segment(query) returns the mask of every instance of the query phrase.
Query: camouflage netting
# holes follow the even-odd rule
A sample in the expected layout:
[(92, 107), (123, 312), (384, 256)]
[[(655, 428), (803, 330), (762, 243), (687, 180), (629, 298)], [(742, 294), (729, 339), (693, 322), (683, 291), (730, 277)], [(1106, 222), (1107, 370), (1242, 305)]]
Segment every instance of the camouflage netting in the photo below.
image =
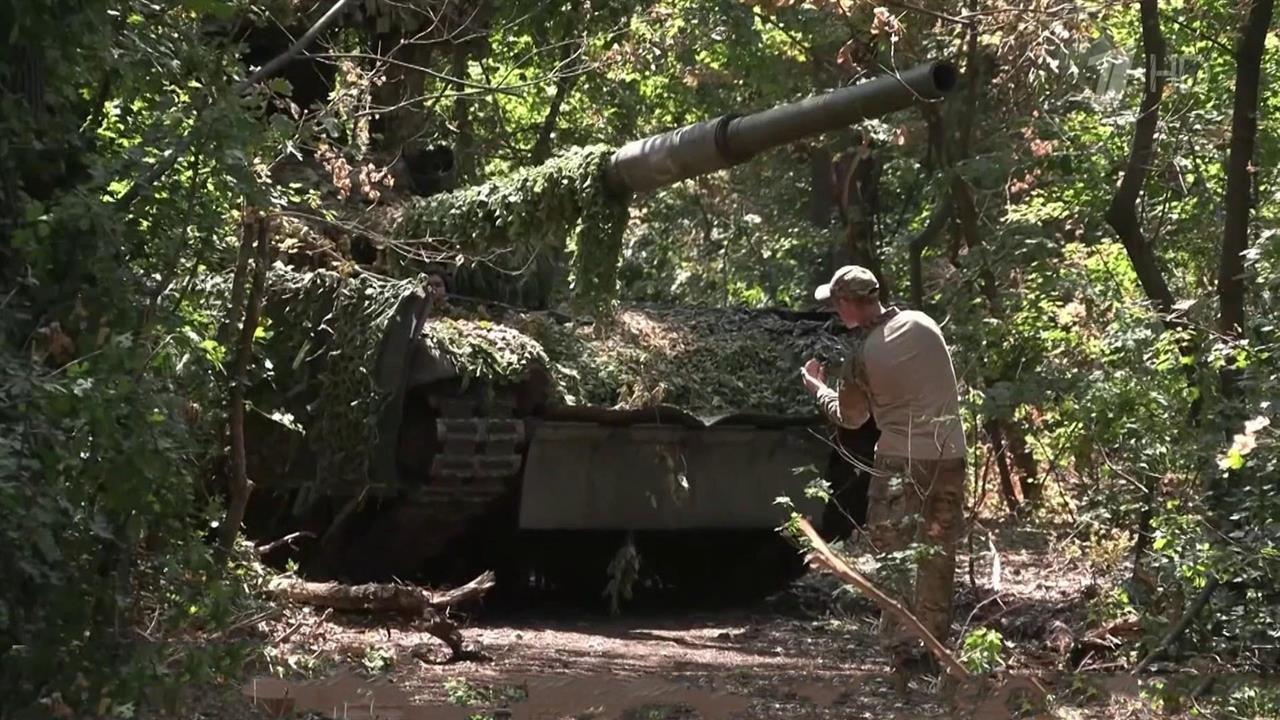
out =
[[(500, 318), (488, 319), (480, 313), (451, 308), (446, 315), (427, 318), (419, 333), (426, 346), (465, 376), (498, 384), (519, 383), (536, 370), (549, 372), (554, 381), (555, 403), (623, 409), (670, 404), (702, 417), (742, 412), (813, 417), (816, 407), (801, 385), (798, 368), (812, 356), (833, 367), (844, 355), (844, 341), (825, 322), (766, 311), (630, 307), (619, 310), (606, 330), (593, 323), (569, 321), (546, 313), (508, 311)], [(380, 439), (381, 414), (403, 374), (395, 371), (380, 384), (377, 374), (383, 337), (390, 325), (406, 317), (396, 312), (403, 301), (421, 302), (423, 279), (390, 280), (368, 275), (346, 276), (327, 270), (299, 271), (277, 263), (269, 271), (263, 318), (267, 334), (261, 338), (248, 396), (256, 416), (274, 420), (273, 427), (301, 434), (303, 445), (315, 456), (315, 467), (289, 480), (315, 486), (376, 487), (373, 464)], [(224, 304), (229, 282), (221, 281), (210, 305)], [(274, 443), (260, 443), (278, 454), (285, 451)]]
[(831, 333), (827, 323), (769, 312), (734, 309), (654, 308), (621, 308), (606, 332), (593, 325), (560, 321), (544, 313), (507, 313), (501, 324), (458, 317), (429, 320), (423, 331), (439, 346), (449, 347), (461, 360), (458, 364), (479, 377), (522, 377), (536, 364), (550, 369), (561, 403), (621, 409), (636, 409), (660, 404), (678, 406), (701, 418), (740, 412), (811, 416), (817, 409), (800, 382), (799, 367), (812, 356), (834, 368), (844, 355), (844, 341)]
[[(375, 485), (371, 468), (373, 449), (379, 444), (378, 418), (394, 387), (380, 387), (376, 377), (381, 341), (402, 300), (420, 297), (420, 279), (393, 281), (366, 275), (348, 276), (324, 270), (302, 272), (277, 263), (268, 272), (262, 319), (267, 334), (257, 344), (258, 357), (247, 396), (255, 413), (303, 435), (305, 447), (315, 455), (314, 477), (297, 479), (360, 487)], [(212, 301), (224, 304), (231, 282), (223, 278)]]
[[(542, 306), (561, 301), (557, 291), (567, 280), (571, 304), (580, 311), (607, 313), (614, 299), (622, 237), (628, 217), (627, 203), (609, 195), (605, 187), (603, 169), (614, 149), (601, 145), (566, 149), (541, 165), (520, 169), (498, 180), (430, 197), (410, 199), (392, 213), (390, 236), (406, 251), (431, 260), (459, 261), (461, 273), (483, 283), (485, 274), (491, 276), (491, 285), (538, 285), (530, 295)], [(571, 270), (569, 278), (561, 278), (564, 265)], [(485, 288), (491, 296), (496, 288)]]

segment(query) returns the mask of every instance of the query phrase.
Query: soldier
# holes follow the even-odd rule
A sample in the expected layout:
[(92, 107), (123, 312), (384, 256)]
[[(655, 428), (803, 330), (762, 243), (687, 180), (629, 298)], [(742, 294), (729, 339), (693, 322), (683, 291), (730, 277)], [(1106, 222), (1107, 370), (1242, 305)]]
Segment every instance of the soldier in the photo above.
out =
[[(913, 579), (890, 581), (887, 590), (898, 598), (940, 642), (945, 643), (950, 632), (956, 544), (962, 528), (966, 461), (966, 440), (959, 410), (957, 383), (948, 347), (938, 325), (923, 312), (884, 307), (878, 298), (879, 284), (872, 271), (850, 264), (837, 270), (831, 281), (816, 288), (815, 298), (830, 305), (846, 327), (857, 328), (857, 338), (840, 370), (838, 391), (827, 386), (824, 369), (816, 359), (810, 359), (801, 370), (803, 382), (826, 416), (841, 427), (858, 428), (873, 415), (881, 434), (875, 451), (875, 467), (868, 496), (868, 534), (874, 550), (882, 558), (919, 542), (927, 551), (917, 555)], [(901, 689), (908, 669), (923, 663), (932, 666), (931, 657), (909, 630), (882, 612), (880, 640), (898, 675)]]

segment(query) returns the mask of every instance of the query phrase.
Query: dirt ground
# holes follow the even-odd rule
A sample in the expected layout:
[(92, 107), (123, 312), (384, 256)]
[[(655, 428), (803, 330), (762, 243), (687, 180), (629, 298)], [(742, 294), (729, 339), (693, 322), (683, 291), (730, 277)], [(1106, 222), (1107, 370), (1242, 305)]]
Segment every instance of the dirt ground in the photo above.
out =
[[(1068, 651), (1062, 631), (1078, 636), (1089, 630), (1088, 606), (1097, 594), (1085, 561), (1065, 552), (1060, 538), (1023, 531), (997, 530), (994, 555), (983, 539), (975, 543), (972, 570), (967, 552), (960, 559), (957, 577), (957, 637), (980, 625), (1001, 631), (1003, 667), (985, 682), (948, 693), (936, 677), (917, 677), (904, 696), (897, 692), (873, 638), (878, 614), (869, 602), (842, 589), (836, 580), (813, 572), (783, 592), (747, 606), (713, 612), (631, 611), (612, 618), (603, 610), (591, 614), (555, 606), (496, 614), (476, 605), (454, 615), (468, 641), (491, 659), (447, 663), (448, 649), (436, 639), (404, 622), (294, 606), (264, 627), (263, 666), (246, 678), (242, 694), (226, 697), (203, 717), (288, 717), (290, 711), (311, 711), (311, 717), (356, 718), (649, 718), (790, 718), (1041, 717), (1155, 717), (1133, 692), (1114, 692), (1124, 656), (1113, 653), (1085, 660), (1086, 672), (1073, 677), (1063, 673)], [(1027, 702), (1034, 694), (1019, 677), (1035, 674), (1051, 695), (1046, 705)], [(507, 711), (478, 716), (473, 708), (507, 706)], [(289, 680), (271, 679), (266, 660)]]

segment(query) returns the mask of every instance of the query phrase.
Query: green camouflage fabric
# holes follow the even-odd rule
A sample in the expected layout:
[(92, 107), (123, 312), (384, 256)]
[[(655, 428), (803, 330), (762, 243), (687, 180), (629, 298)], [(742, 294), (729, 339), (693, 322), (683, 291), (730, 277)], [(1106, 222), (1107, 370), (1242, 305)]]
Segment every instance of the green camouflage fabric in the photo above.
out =
[[(843, 336), (833, 332), (832, 322), (781, 312), (724, 308), (622, 306), (606, 321), (576, 320), (554, 313), (480, 307), (465, 309), (454, 304), (442, 315), (424, 318), (417, 336), (423, 346), (466, 378), (500, 386), (518, 384), (538, 371), (551, 377), (552, 404), (627, 409), (672, 405), (702, 418), (745, 412), (797, 417), (816, 417), (817, 411), (799, 378), (799, 368), (811, 357), (833, 368), (847, 354)], [(288, 464), (286, 484), (309, 487), (318, 494), (340, 487), (348, 492), (376, 489), (373, 472), (384, 408), (397, 388), (381, 386), (376, 378), (382, 339), (402, 302), (422, 299), (425, 276), (394, 280), (366, 274), (347, 275), (329, 270), (298, 270), (276, 263), (268, 273), (260, 331), (247, 392), (251, 416), (279, 439), (258, 439), (257, 446), (282, 454), (299, 446), (315, 456), (314, 463)], [(211, 314), (224, 317), (231, 285), (229, 275), (213, 281), (203, 304)]]
[[(301, 271), (276, 262), (267, 272), (260, 327), (246, 392), (251, 417), (268, 420), (268, 431), (281, 436), (258, 444), (281, 454), (289, 443), (298, 443), (315, 456), (314, 467), (308, 469), (309, 478), (294, 478), (290, 481), (320, 490), (329, 487), (358, 488), (372, 486), (370, 452), (379, 442), (378, 417), (392, 389), (379, 387), (374, 375), (382, 338), (399, 302), (420, 292), (420, 279), (394, 281), (361, 274), (348, 276), (328, 270)], [(231, 279), (228, 273), (209, 283), (207, 306), (223, 314), (229, 303)]]

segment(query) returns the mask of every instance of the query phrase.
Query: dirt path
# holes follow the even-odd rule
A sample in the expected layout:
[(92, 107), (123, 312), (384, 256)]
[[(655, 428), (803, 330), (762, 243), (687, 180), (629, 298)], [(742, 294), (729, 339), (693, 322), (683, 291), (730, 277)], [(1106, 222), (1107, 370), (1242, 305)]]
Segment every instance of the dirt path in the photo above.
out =
[[(833, 579), (811, 574), (788, 590), (750, 607), (718, 612), (625, 613), (621, 618), (549, 608), (499, 616), (480, 609), (458, 618), (468, 641), (493, 658), (485, 662), (444, 663), (447, 650), (436, 639), (404, 623), (388, 625), (375, 619), (294, 607), (266, 631), (268, 637), (287, 639), (270, 645), (274, 662), (315, 678), (308, 690), (294, 684), (290, 692), (302, 705), (329, 706), (328, 717), (469, 717), (459, 703), (504, 705), (499, 694), (516, 692), (509, 717), (548, 718), (774, 718), (1011, 717), (990, 699), (974, 715), (975, 698), (962, 698), (956, 714), (931, 678), (920, 678), (903, 698), (895, 692), (874, 639), (876, 614), (868, 602), (841, 591)], [(998, 558), (976, 542), (971, 585), (968, 556), (959, 562), (957, 624), (998, 628), (1006, 640), (1002, 655), (1009, 671), (1053, 675), (1064, 658), (1050, 643), (1053, 623), (1080, 628), (1091, 592), (1084, 563), (1071, 560), (1048, 535), (1006, 532), (997, 537), (999, 572), (992, 573)], [(1057, 691), (1054, 717), (1136, 717), (1099, 704), (1087, 711), (1063, 685)], [(374, 714), (354, 710), (357, 698), (376, 699)], [(284, 685), (260, 679), (257, 688), (266, 698)]]

